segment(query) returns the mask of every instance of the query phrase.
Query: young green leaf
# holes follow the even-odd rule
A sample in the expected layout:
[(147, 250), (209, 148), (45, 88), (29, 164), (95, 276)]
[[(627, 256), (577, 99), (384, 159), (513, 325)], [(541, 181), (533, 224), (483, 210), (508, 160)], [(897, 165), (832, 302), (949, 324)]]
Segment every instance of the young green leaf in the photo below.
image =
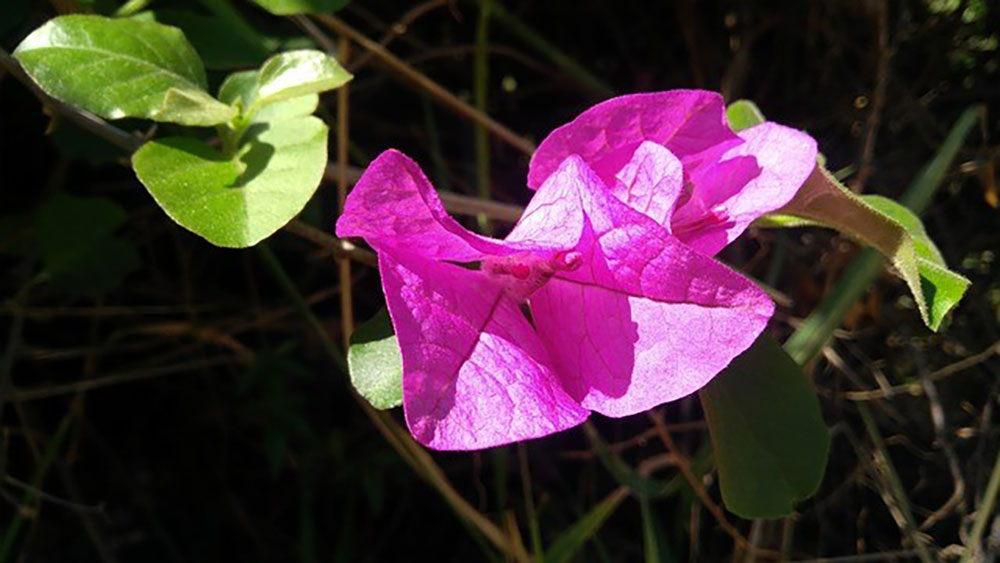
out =
[(772, 518), (791, 514), (794, 503), (812, 495), (818, 487), (825, 471), (830, 441), (815, 392), (799, 366), (769, 335), (763, 334), (748, 350), (738, 357), (700, 392), (712, 438), (722, 494), (727, 509), (745, 518)]
[(148, 142), (133, 155), (132, 163), (137, 176), (164, 211), (179, 224), (220, 247), (249, 247), (271, 235), (299, 213), (314, 193), (322, 178), (327, 159), (327, 128), (321, 120), (312, 116), (251, 125), (234, 155), (230, 157), (194, 138), (172, 137)]
[(284, 16), (289, 15), (320, 13), (329, 13), (334, 12), (344, 7), (350, 0), (254, 0), (252, 1), (272, 14)]
[(48, 94), (69, 104), (81, 107), (108, 119), (136, 117), (196, 126), (207, 126), (226, 122), (235, 115), (235, 110), (215, 99), (206, 92), (206, 76), (200, 58), (179, 29), (153, 22), (128, 19), (113, 19), (89, 15), (68, 15), (52, 19), (29, 35), (15, 50), (14, 55), (34, 81)]
[(352, 384), (361, 396), (377, 409), (389, 409), (402, 405), (402, 355), (387, 311), (384, 307), (372, 318), (358, 327), (351, 336), (348, 354), (348, 365)]
[(241, 115), (239, 122), (233, 125), (238, 129), (246, 124), (312, 114), (318, 103), (318, 93), (341, 86), (353, 77), (333, 59), (320, 51), (301, 50), (283, 53), (270, 58), (264, 63), (259, 71), (244, 71), (231, 74), (221, 85), (218, 94), (221, 101), (239, 108)]
[(270, 58), (262, 65), (257, 75), (256, 94), (253, 104), (260, 106), (335, 89), (349, 81), (353, 77), (336, 60), (322, 52), (313, 50), (300, 50), (281, 53)]
[(765, 118), (758, 106), (753, 102), (749, 100), (737, 100), (729, 105), (726, 110), (726, 117), (732, 130), (737, 132), (754, 126), (764, 122)]

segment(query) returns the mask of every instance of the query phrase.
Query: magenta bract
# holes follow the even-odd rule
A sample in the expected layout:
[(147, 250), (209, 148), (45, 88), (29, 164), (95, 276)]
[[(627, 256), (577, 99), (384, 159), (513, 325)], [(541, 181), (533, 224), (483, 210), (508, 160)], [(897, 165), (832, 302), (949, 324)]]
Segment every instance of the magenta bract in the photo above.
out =
[[(397, 151), (387, 151), (372, 162), (348, 198), (336, 235), (363, 238), (378, 252), (383, 288), (402, 354), (404, 411), (411, 432), (419, 442), (436, 449), (478, 449), (551, 434), (581, 423), (593, 411), (620, 418), (696, 392), (756, 339), (773, 313), (773, 303), (754, 283), (710, 257), (758, 216), (781, 206), (795, 193), (815, 164), (816, 144), (804, 133), (767, 123), (734, 135), (725, 123), (722, 98), (711, 92), (676, 91), (620, 97), (600, 104), (550, 134), (531, 161), (528, 185), (538, 190), (518, 223), (503, 241), (468, 232), (448, 215), (430, 183), (414, 162)], [(526, 302), (531, 320), (521, 310)]]

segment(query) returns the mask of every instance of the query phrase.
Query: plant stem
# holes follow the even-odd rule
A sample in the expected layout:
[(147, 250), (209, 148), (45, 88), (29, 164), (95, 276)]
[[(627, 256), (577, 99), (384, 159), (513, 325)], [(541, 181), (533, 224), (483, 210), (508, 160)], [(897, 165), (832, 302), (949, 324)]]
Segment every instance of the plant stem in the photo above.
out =
[[(481, 0), (479, 4), (479, 16), (476, 29), (476, 43), (474, 63), (474, 100), (476, 109), (484, 115), (488, 115), (487, 102), (489, 70), (488, 43), (490, 12), (493, 4), (493, 0)], [(489, 138), (487, 130), (482, 123), (476, 122), (474, 128), (476, 179), (477, 195), (484, 200), (489, 200), (491, 196), (490, 181), (490, 155)], [(484, 214), (478, 213), (477, 220), (480, 231), (484, 234), (489, 235), (491, 231), (490, 223)]]
[(527, 155), (531, 155), (536, 148), (534, 144), (511, 130), (456, 96), (440, 85), (414, 69), (408, 64), (391, 53), (379, 44), (336, 17), (326, 14), (316, 14), (314, 18), (334, 31), (351, 39), (370, 52), (384, 65), (402, 77), (408, 82), (426, 91), (441, 104), (461, 116), (484, 125), (490, 132)]
[(962, 563), (971, 563), (977, 560), (976, 556), (981, 553), (981, 544), (983, 535), (992, 514), (1000, 488), (1000, 453), (999, 451), (988, 483), (979, 507), (977, 509), (974, 523), (966, 545), (966, 551), (961, 559)]

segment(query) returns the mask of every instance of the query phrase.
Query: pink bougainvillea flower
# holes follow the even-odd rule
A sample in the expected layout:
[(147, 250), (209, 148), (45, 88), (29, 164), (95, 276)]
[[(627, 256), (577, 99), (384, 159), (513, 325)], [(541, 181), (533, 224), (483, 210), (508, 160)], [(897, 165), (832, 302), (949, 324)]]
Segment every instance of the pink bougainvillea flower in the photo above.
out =
[(529, 187), (538, 189), (569, 155), (578, 155), (592, 168), (615, 196), (660, 223), (683, 242), (705, 254), (713, 255), (739, 236), (757, 217), (786, 205), (815, 167), (816, 142), (807, 134), (768, 121), (734, 134), (727, 125), (723, 98), (713, 91), (677, 90), (629, 95), (611, 99), (591, 107), (569, 123), (556, 129), (543, 141), (531, 160), (528, 178)]
[[(752, 282), (708, 256), (719, 232), (731, 241), (737, 225), (783, 196), (789, 170), (801, 168), (803, 159), (815, 160), (815, 150), (770, 155), (771, 126), (743, 139), (729, 132), (720, 113), (704, 107), (722, 101), (700, 91), (623, 97), (603, 103), (548, 137), (533, 161), (529, 184), (538, 190), (517, 224), (504, 241), (480, 236), (465, 229), (448, 215), (430, 183), (416, 164), (398, 151), (388, 150), (373, 161), (348, 198), (336, 235), (363, 238), (377, 251), (384, 293), (403, 357), (403, 407), (409, 429), (419, 442), (436, 449), (478, 449), (551, 434), (579, 424), (593, 411), (616, 417), (637, 413), (697, 391), (756, 339), (773, 313), (773, 302)], [(797, 139), (805, 135), (780, 128)]]

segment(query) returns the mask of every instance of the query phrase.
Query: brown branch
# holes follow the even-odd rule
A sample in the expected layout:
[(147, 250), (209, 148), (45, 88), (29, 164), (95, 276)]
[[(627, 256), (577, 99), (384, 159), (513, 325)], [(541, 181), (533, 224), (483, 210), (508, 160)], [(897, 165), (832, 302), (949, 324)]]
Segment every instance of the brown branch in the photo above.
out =
[(760, 548), (750, 544), (742, 533), (731, 524), (726, 517), (724, 511), (711, 498), (700, 479), (691, 468), (689, 460), (678, 447), (672, 438), (666, 426), (661, 413), (655, 410), (650, 410), (647, 414), (654, 424), (658, 434), (669, 454), (673, 456), (675, 464), (697, 497), (718, 523), (721, 529), (728, 534), (740, 548), (751, 552), (760, 557), (765, 557), (777, 559), (779, 554), (773, 551)]
[(880, 0), (875, 6), (878, 30), (878, 58), (876, 72), (876, 81), (872, 96), (872, 103), (871, 110), (866, 121), (864, 140), (860, 157), (857, 176), (850, 185), (852, 191), (859, 193), (863, 190), (871, 174), (874, 152), (878, 130), (881, 124), (890, 69), (890, 60), (893, 52), (888, 43), (888, 6), (886, 0)]
[[(931, 382), (946, 378), (982, 363), (996, 355), (1000, 354), (1000, 340), (981, 352), (953, 363), (927, 375), (925, 379)], [(886, 398), (902, 394), (907, 394), (918, 396), (924, 393), (924, 389), (920, 381), (888, 387), (884, 389), (861, 391), (851, 391), (843, 393), (842, 397), (852, 401), (868, 401)]]
[(443, 87), (415, 69), (380, 45), (338, 18), (325, 14), (318, 14), (314, 16), (319, 22), (339, 34), (347, 37), (374, 55), (378, 61), (401, 77), (406, 82), (426, 91), (442, 105), (463, 117), (482, 125), (497, 137), (528, 155), (534, 154), (535, 145), (469, 104), (459, 98)]

